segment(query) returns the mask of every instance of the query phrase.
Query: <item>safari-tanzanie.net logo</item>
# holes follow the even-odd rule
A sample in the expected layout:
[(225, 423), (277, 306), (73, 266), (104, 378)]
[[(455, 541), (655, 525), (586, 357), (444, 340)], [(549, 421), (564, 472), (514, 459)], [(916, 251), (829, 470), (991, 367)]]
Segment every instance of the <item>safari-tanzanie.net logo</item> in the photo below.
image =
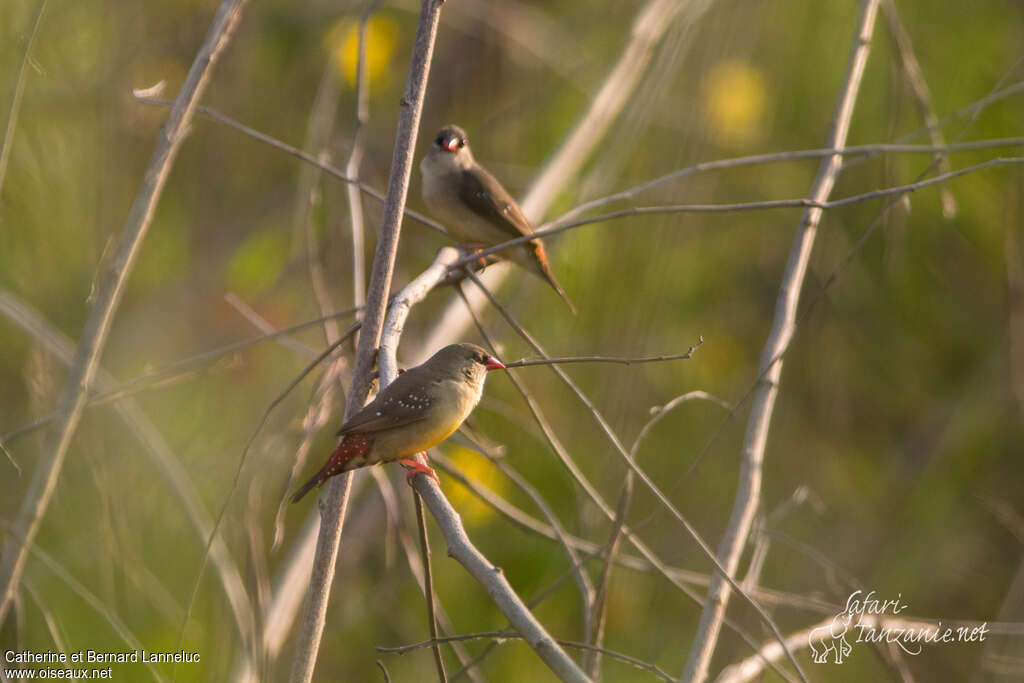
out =
[(894, 599), (877, 598), (874, 590), (866, 594), (861, 590), (856, 590), (848, 597), (845, 608), (829, 622), (811, 630), (807, 637), (813, 661), (820, 664), (829, 663), (841, 664), (853, 652), (853, 644), (860, 643), (878, 644), (887, 643), (896, 645), (909, 655), (919, 655), (926, 644), (974, 643), (984, 641), (989, 631), (987, 622), (971, 626), (944, 626), (941, 621), (933, 622), (905, 619), (899, 616), (908, 606), (902, 599), (901, 593)]

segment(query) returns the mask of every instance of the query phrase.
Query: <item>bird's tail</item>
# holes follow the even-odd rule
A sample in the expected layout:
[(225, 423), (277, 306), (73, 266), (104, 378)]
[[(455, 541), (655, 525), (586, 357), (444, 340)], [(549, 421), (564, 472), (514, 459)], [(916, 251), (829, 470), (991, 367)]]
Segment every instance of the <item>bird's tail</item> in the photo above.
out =
[(336, 448), (324, 466), (293, 495), (292, 502), (296, 503), (304, 497), (308, 492), (336, 474), (360, 467), (367, 464), (367, 456), (372, 445), (372, 439), (366, 435), (356, 433), (344, 435)]
[(300, 488), (295, 493), (292, 498), (292, 503), (298, 503), (306, 494), (320, 483), (320, 473), (317, 473)]
[(552, 272), (543, 244), (538, 239), (529, 243), (529, 247), (533, 251), (535, 270), (540, 276), (546, 280), (559, 295), (566, 304), (574, 316), (578, 316), (578, 312), (575, 306)]

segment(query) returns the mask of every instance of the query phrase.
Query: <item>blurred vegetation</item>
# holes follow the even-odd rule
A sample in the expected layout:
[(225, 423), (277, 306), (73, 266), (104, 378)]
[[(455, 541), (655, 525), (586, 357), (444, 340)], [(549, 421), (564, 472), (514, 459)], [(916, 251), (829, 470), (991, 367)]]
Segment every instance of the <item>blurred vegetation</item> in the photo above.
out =
[[(960, 212), (946, 220), (934, 185), (891, 212), (848, 263), (850, 251), (880, 213), (879, 199), (826, 212), (802, 300), (807, 314), (788, 353), (767, 451), (762, 512), (768, 516), (803, 486), (812, 500), (767, 523), (774, 534), (761, 585), (842, 605), (855, 584), (905, 601), (911, 615), (970, 620), (1024, 619), (1023, 607), (1003, 604), (1022, 563), (1024, 467), (1024, 202), (1021, 167), (1004, 165), (950, 183)], [(131, 91), (164, 80), (173, 98), (217, 8), (211, 0), (134, 3), (91, 0), (48, 4), (30, 59), (0, 201), (0, 284), (75, 340), (88, 314), (94, 272), (124, 222), (167, 110), (133, 100)], [(629, 445), (657, 405), (697, 388), (738, 403), (753, 385), (799, 210), (633, 217), (579, 228), (550, 241), (554, 270), (582, 311), (573, 319), (541, 280), (518, 271), (498, 294), (553, 355), (681, 353), (702, 334), (706, 342), (691, 361), (633, 367), (576, 365), (567, 368)], [(301, 162), (199, 115), (173, 171), (117, 317), (103, 366), (120, 380), (258, 333), (223, 297), (233, 292), (276, 327), (319, 317), (306, 259), (306, 228), (294, 222)], [(670, 29), (639, 89), (587, 166), (548, 215), (699, 161), (823, 146), (846, 64), (857, 7), (855, 2), (716, 2), (694, 32)], [(445, 5), (416, 158), (440, 125), (455, 121), (468, 130), (476, 154), (518, 196), (573, 126), (619, 54), (641, 3), (458, 0)], [(170, 486), (108, 406), (86, 411), (37, 544), (120, 618), (148, 650), (173, 650), (204, 549)], [(337, 117), (328, 149), (335, 166), (344, 167), (353, 132), (355, 29), (365, 3), (252, 2), (205, 96), (205, 104), (291, 145), (302, 146), (324, 70), (338, 82)], [(396, 681), (430, 680), (431, 654), (379, 655), (372, 648), (427, 639), (422, 601), (372, 483), (352, 500), (316, 679), (379, 681), (378, 657)], [(212, 517), (230, 490), (241, 449), (268, 404), (309, 360), (270, 341), (238, 353), (233, 362), (136, 397), (191, 477)], [(897, 1), (941, 118), (1024, 78), (1024, 16), (1018, 3)], [(715, 548), (732, 507), (747, 406), (724, 425), (720, 407), (697, 401), (676, 409), (646, 439), (638, 459)], [(221, 531), (256, 601), (261, 563), (276, 578), (289, 553), (268, 551), (277, 502), (297, 447), (313, 385), (309, 379), (275, 413), (250, 457)], [(506, 449), (505, 461), (541, 492), (570, 532), (603, 544), (610, 528), (546, 446), (510, 381), (494, 376), (473, 426)], [(659, 576), (616, 569), (610, 588), (606, 645), (674, 672), (681, 672), (700, 610)], [(68, 649), (128, 650), (113, 627), (35, 556), (27, 567), (18, 617), (0, 625), (0, 649), (53, 649), (55, 631)], [(369, 28), (370, 111), (362, 176), (372, 186), (385, 187), (418, 4), (405, 0), (383, 4)], [(558, 545), (519, 530), (442, 474), (442, 482), (479, 546), (528, 600), (565, 575), (566, 555)], [(882, 14), (848, 142), (928, 141)], [(817, 170), (813, 159), (698, 174), (640, 195), (634, 204), (726, 203), (803, 197)], [(11, 321), (0, 317), (0, 433), (7, 433), (52, 411), (65, 368)], [(543, 367), (520, 372), (577, 462), (610, 502), (618, 498), (624, 467), (583, 407)], [(177, 681), (228, 680), (242, 646), (220, 584), (208, 565), (182, 645), (203, 659), (177, 667)], [(344, 185), (325, 178), (322, 203), (314, 213), (316, 246), (338, 307), (351, 303), (351, 252)], [(434, 533), (436, 590), (460, 634), (505, 626), (483, 591), (446, 557)], [(711, 565), (640, 486), (628, 517), (667, 563), (706, 573)], [(834, 198), (914, 181), (931, 162), (929, 155), (890, 155), (852, 164), (839, 178)], [(5, 120), (37, 2), (0, 2), (0, 110)], [(1017, 94), (943, 126), (948, 141), (1022, 136), (1023, 98)], [(41, 431), (8, 445), (20, 471), (0, 455), (0, 520), (13, 521), (40, 456)], [(905, 661), (918, 680), (965, 680), (980, 667), (981, 645), (932, 646)], [(524, 644), (510, 640), (485, 659), (483, 672), (495, 681), (549, 680), (549, 674)], [(395, 280), (399, 286), (422, 270), (447, 239), (413, 221), (405, 221)], [(579, 600), (573, 581), (565, 581), (535, 611), (556, 637), (582, 640)], [(441, 447), (468, 475), (537, 516), (529, 499), (480, 456), (458, 444)], [(844, 666), (816, 667), (801, 653), (812, 680), (878, 680), (893, 674), (867, 645), (859, 645)], [(439, 290), (413, 312), (404, 339), (413, 346), (453, 295)], [(787, 604), (770, 610), (785, 633), (804, 628), (826, 615)], [(531, 353), (495, 314), (486, 315), (507, 360)], [(728, 630), (716, 651), (715, 671), (750, 651)], [(1011, 147), (955, 154), (954, 169), (1019, 152)], [(645, 673), (606, 659), (606, 681), (653, 680)], [(729, 612), (759, 640), (768, 636), (735, 599)], [(289, 509), (287, 549), (314, 505)], [(292, 660), (288, 643), (264, 679), (284, 680)], [(147, 680), (141, 665), (114, 665), (115, 680)], [(333, 428), (316, 438), (307, 470), (330, 449)], [(324, 333), (313, 327), (295, 337), (319, 351)], [(377, 226), (380, 204), (366, 197), (367, 226)], [(409, 204), (422, 211), (416, 169)]]

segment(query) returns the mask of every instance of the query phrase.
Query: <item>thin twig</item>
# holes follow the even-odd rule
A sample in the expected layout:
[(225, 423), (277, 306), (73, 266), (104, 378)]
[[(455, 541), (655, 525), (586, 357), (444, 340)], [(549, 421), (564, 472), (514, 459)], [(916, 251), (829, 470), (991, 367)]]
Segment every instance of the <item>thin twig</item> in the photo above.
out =
[[(262, 316), (237, 295), (231, 291), (224, 295), (224, 300), (237, 311), (242, 317), (259, 331), (268, 337), (278, 331)], [(317, 357), (318, 353), (308, 345), (285, 335), (276, 335), (275, 338), (281, 346), (308, 359)], [(325, 325), (329, 324), (325, 321)]]
[[(1015, 623), (983, 622), (941, 619), (941, 622), (929, 619), (865, 613), (857, 616), (858, 628), (873, 629), (888, 633), (902, 633), (911, 632), (924, 633), (933, 632), (940, 628), (978, 628), (984, 625), (987, 631), (993, 634), (1003, 634), (1024, 635), (1024, 624)], [(777, 660), (782, 657), (782, 650), (777, 642), (764, 643), (757, 657), (749, 657), (729, 667), (720, 674), (716, 683), (739, 683), (756, 680), (764, 673), (764, 662)], [(809, 627), (796, 632), (786, 638), (786, 643), (792, 650), (797, 651), (808, 648), (812, 642), (817, 643), (832, 636), (829, 627), (832, 623), (834, 615)]]
[(139, 191), (126, 220), (116, 253), (110, 261), (101, 265), (97, 291), (60, 399), (56, 423), (44, 445), (44, 456), (25, 495), (14, 526), (16, 532), (5, 541), (0, 566), (0, 624), (2, 624), (18, 585), (27, 556), (27, 549), (34, 541), (56, 487), (66, 454), (78, 425), (123, 293), (177, 154), (185, 138), (196, 105), (209, 81), (212, 68), (218, 61), (239, 22), (246, 0), (223, 0), (197, 54), (155, 146)]
[[(333, 52), (327, 52), (318, 85), (311, 104), (302, 148), (319, 161), (318, 165), (300, 164), (296, 188), (291, 229), (292, 235), (292, 258), (296, 259), (304, 251), (308, 262), (316, 241), (309, 236), (315, 234), (313, 216), (318, 205), (322, 203), (322, 192), (320, 185), (323, 173), (319, 165), (330, 165), (328, 145), (335, 124), (340, 86)], [(314, 281), (314, 286), (320, 284)]]
[[(549, 444), (576, 482), (608, 519), (615, 520), (615, 513), (578, 467), (556, 436), (530, 394), (526, 393), (524, 397), (531, 412)], [(651, 565), (695, 604), (700, 605), (701, 601), (694, 590), (682, 582), (677, 574), (673, 573), (625, 524), (620, 531)], [(472, 272), (464, 271), (483, 291), (485, 295), (519, 333), (524, 336), (537, 352), (543, 355), (543, 351), (501, 305)], [(726, 624), (732, 629), (756, 652), (757, 645), (754, 640), (734, 623), (727, 620)], [(580, 396), (579, 391), (557, 366), (551, 366), (564, 381), (569, 381), (569, 386)], [(784, 679), (790, 680), (789, 676), (774, 664), (769, 665)], [(591, 407), (592, 413), (596, 413), (589, 401), (583, 397), (584, 402)], [(472, 483), (464, 482), (469, 488), (473, 489)], [(617, 438), (613, 438), (613, 443), (618, 443)]]
[(603, 558), (603, 565), (594, 600), (592, 620), (597, 624), (592, 643), (594, 647), (585, 661), (589, 675), (596, 680), (600, 680), (602, 647), (607, 620), (607, 597), (611, 580), (611, 574), (622, 537), (622, 531), (632, 498), (634, 479), (633, 470), (627, 470), (616, 508), (616, 514), (608, 540), (602, 552)]
[[(800, 295), (816, 233), (823, 211), (819, 206), (805, 211), (781, 282), (773, 327), (762, 353), (762, 371), (768, 370), (765, 378), (758, 386), (754, 397), (744, 441), (737, 493), (729, 523), (719, 547), (720, 564), (710, 586), (693, 645), (681, 681), (700, 683), (706, 678), (732, 588), (736, 588), (732, 575), (736, 572), (759, 502), (765, 449), (782, 367), (781, 360), (773, 361), (778, 351), (786, 346), (793, 335)], [(847, 72), (837, 105), (827, 146), (831, 148), (844, 147), (867, 59), (879, 0), (862, 0)], [(808, 196), (816, 202), (826, 202), (842, 166), (842, 156), (834, 155), (824, 159)], [(785, 641), (776, 633), (778, 639), (795, 667), (800, 670)]]
[[(165, 478), (187, 516), (198, 538), (203, 542), (209, 537), (213, 523), (187, 471), (160, 433), (133, 399), (122, 399), (115, 404), (114, 410), (143, 447), (143, 453), (151, 457), (157, 469)], [(33, 340), (64, 365), (71, 365), (75, 352), (73, 343), (47, 321), (36, 311), (10, 293), (0, 289), (0, 311), (29, 334)], [(211, 559), (225, 592), (241, 639), (245, 641), (252, 637), (254, 619), (253, 608), (239, 570), (222, 539), (218, 537), (210, 550)], [(115, 385), (115, 379), (100, 367), (95, 382), (101, 390)]]
[[(262, 531), (261, 518), (262, 489), (263, 477), (256, 477), (250, 486), (245, 515), (245, 527), (248, 543), (249, 557), (256, 597), (256, 622), (254, 630), (256, 634), (262, 634), (264, 627), (262, 620), (269, 602), (270, 588), (266, 549)], [(262, 649), (263, 639), (258, 635), (254, 638), (252, 659), (257, 676), (266, 677), (267, 659)]]
[(22, 469), (4, 442), (0, 439), (0, 448), (16, 472), (18, 477), (22, 477)]
[(946, 155), (950, 153), (1002, 147), (1018, 146), (1024, 144), (1024, 137), (1008, 137), (947, 144), (943, 143), (925, 145), (898, 143), (881, 143), (847, 147), (842, 149), (831, 148), (799, 150), (775, 153), (769, 153), (703, 162), (676, 170), (616, 193), (591, 200), (581, 204), (539, 227), (544, 229), (563, 224), (587, 212), (615, 202), (628, 200), (665, 183), (700, 173), (774, 163), (830, 157), (838, 154), (844, 157), (861, 157), (868, 159), (889, 153)]
[(231, 486), (226, 495), (217, 518), (211, 531), (194, 580), (190, 596), (178, 635), (177, 643), (174, 649), (179, 649), (197, 597), (201, 579), (211, 547), (216, 538), (232, 497), (238, 487), (247, 457), (252, 445), (276, 408), (304, 378), (360, 328), (361, 323), (353, 323), (344, 335), (308, 364), (292, 381), (267, 407), (253, 432), (243, 448)]
[[(311, 512), (305, 520), (273, 583), (273, 595), (263, 615), (262, 649), (269, 661), (273, 662), (290, 635), (291, 627), (302, 606), (313, 564), (319, 521), (315, 512)], [(230, 679), (236, 683), (257, 683), (261, 680), (251, 665), (244, 661), (236, 664)], [(354, 483), (352, 495), (356, 495), (359, 487), (367, 479), (358, 477)]]
[[(514, 476), (511, 468), (502, 468), (503, 472), (523, 489), (548, 520), (558, 540), (565, 550), (571, 566), (577, 567), (574, 577), (581, 595), (584, 639), (589, 642), (592, 636), (592, 615), (595, 592), (590, 578), (572, 546), (568, 541), (566, 534), (556, 516), (537, 491), (520, 477)], [(507, 369), (515, 363), (506, 364), (506, 374), (529, 406), (545, 436), (553, 435), (548, 422), (540, 413), (540, 409), (533, 397), (519, 378), (517, 374)], [(492, 352), (496, 351), (494, 342), (472, 307), (468, 297), (460, 284), (457, 290), (476, 326), (479, 332)], [(549, 443), (558, 450), (550, 437)]]
[[(510, 630), (504, 630), (451, 636), (394, 647), (375, 647), (377, 652), (403, 655), (414, 650), (433, 646), (439, 643), (455, 642), (468, 640), (489, 639), (500, 642), (505, 640), (522, 638), (522, 636)], [(557, 643), (569, 647), (592, 651), (597, 651), (646, 671), (665, 681), (674, 681), (671, 677), (657, 666), (613, 650), (597, 647), (584, 643), (559, 639)]]
[[(323, 162), (315, 156), (249, 127), (205, 105), (196, 106), (196, 112), (290, 155), (296, 157), (345, 183), (357, 185), (361, 191), (383, 203), (385, 199), (385, 195), (371, 186), (349, 177), (342, 171)], [(411, 209), (404, 209), (403, 214), (426, 226), (444, 234), (444, 227), (428, 217)], [(165, 107), (170, 105), (170, 101), (141, 95), (136, 92), (135, 99), (148, 104)]]
[[(369, 82), (366, 57), (368, 24), (370, 19), (380, 6), (382, 0), (373, 0), (367, 7), (360, 20), (358, 32), (358, 51), (356, 75), (356, 97), (355, 120), (351, 150), (345, 171), (348, 176), (358, 182), (363, 153), (364, 141), (369, 115)], [(360, 305), (365, 299), (364, 217), (360, 193), (355, 184), (349, 184), (346, 189), (350, 212), (350, 231), (352, 251), (353, 302)]]
[(803, 198), (719, 204), (686, 204), (631, 207), (540, 229), (529, 236), (519, 237), (482, 249), (470, 256), (465, 256), (453, 265), (452, 269), (458, 269), (480, 259), (527, 242), (538, 237), (544, 237), (581, 227), (620, 218), (636, 216), (681, 213), (724, 213), (740, 211), (755, 211), (777, 209), (802, 208), (819, 212), (858, 203), (869, 200), (894, 196), (903, 196), (921, 189), (995, 166), (1016, 165), (1024, 162), (1024, 157), (998, 157), (974, 165), (908, 184), (883, 188), (831, 201), (817, 198)]
[[(111, 628), (124, 642), (130, 648), (136, 650), (142, 649), (143, 645), (127, 625), (123, 622), (114, 609), (105, 604), (102, 600), (79, 581), (54, 558), (39, 547), (26, 543), (30, 553), (41, 562), (56, 576), (64, 583), (95, 612), (104, 619)], [(164, 683), (166, 679), (151, 661), (147, 666), (157, 683)], [(0, 527), (13, 537), (19, 533), (17, 529), (0, 521)]]
[[(521, 204), (525, 217), (536, 224), (567, 185), (577, 180), (579, 169), (600, 145), (610, 126), (632, 99), (644, 76), (658, 44), (676, 23), (673, 19), (681, 11), (687, 11), (691, 23), (697, 22), (709, 4), (704, 0), (689, 2), (674, 0), (648, 0), (637, 14), (631, 27), (629, 38), (594, 98), (540, 174), (534, 179)], [(425, 336), (419, 355), (424, 359), (429, 352), (463, 336), (472, 323), (459, 301), (452, 301), (439, 316), (431, 332)], [(510, 271), (504, 263), (488, 269), (484, 281), (491, 287), (497, 287)], [(473, 304), (480, 303), (471, 295)]]
[(657, 45), (665, 34), (673, 26), (675, 17), (682, 11), (689, 12), (688, 23), (695, 23), (711, 4), (710, 0), (690, 0), (686, 3), (675, 0), (653, 0), (645, 5), (637, 16), (631, 28), (630, 39), (619, 59), (595, 96), (591, 105), (555, 154), (553, 159), (533, 182), (521, 206), (526, 216), (535, 219), (547, 209), (562, 190), (568, 178), (574, 178), (596, 146), (604, 137), (640, 83)]
[[(470, 479), (448, 458), (437, 452), (432, 458), (432, 462), (446, 474), (463, 486), (480, 501), (523, 531), (557, 542), (558, 537), (551, 526), (532, 516), (492, 491)], [(657, 566), (645, 557), (619, 553), (614, 557), (614, 563), (624, 568), (643, 573), (660, 572), (674, 585), (690, 584), (694, 586), (707, 587), (710, 581), (710, 575), (661, 564)], [(834, 613), (842, 609), (842, 605), (795, 594), (758, 587), (753, 593), (760, 601), (774, 606), (783, 605), (821, 614)], [(607, 547), (573, 535), (566, 535), (566, 542), (584, 555), (595, 558), (601, 555)], [(628, 527), (622, 530), (623, 536), (632, 541)], [(694, 595), (696, 604), (700, 605), (700, 599)]]
[[(744, 395), (738, 400), (719, 424), (687, 470), (671, 488), (669, 493), (674, 493), (697, 467), (723, 432), (726, 425), (736, 413), (750, 399), (777, 361), (781, 360), (793, 343), (804, 323), (835, 284), (880, 225), (883, 219), (905, 196), (897, 194), (889, 199), (863, 233), (844, 256), (839, 265), (828, 277), (815, 297), (811, 299), (796, 322), (794, 332), (770, 363), (762, 363), (761, 370)], [(957, 118), (968, 116), (968, 120), (957, 137), (963, 137), (968, 129), (987, 106), (1024, 90), (1024, 80), (1006, 88), (999, 89), (1009, 76), (1024, 60), (1017, 62), (993, 87), (988, 95), (956, 111), (939, 121), (940, 126)], [(918, 181), (934, 170), (936, 165), (934, 159), (932, 164), (918, 175)], [(635, 526), (642, 527), (653, 518), (653, 513), (648, 519)], [(945, 148), (955, 148), (964, 143), (955, 142)], [(910, 134), (900, 139), (904, 140), (913, 139), (917, 134)]]
[(13, 147), (14, 135), (21, 108), (26, 82), (26, 75), (30, 61), (32, 49), (39, 30), (46, 7), (47, 0), (40, 0), (37, 5), (25, 43), (21, 61), (18, 69), (3, 139), (0, 143), (0, 191), (3, 187), (8, 163), (11, 151)]
[(420, 541), (424, 575), (424, 589), (426, 600), (428, 620), (431, 637), (433, 641), (432, 650), (439, 681), (443, 683), (447, 683), (448, 680), (438, 638), (437, 616), (435, 611), (433, 582), (431, 567), (431, 556), (428, 536), (422, 501), (417, 493), (414, 497), (414, 502)]
[(507, 368), (511, 368), (531, 366), (578, 363), (606, 363), (628, 365), (671, 361), (692, 358), (692, 354), (704, 343), (702, 336), (695, 345), (691, 346), (687, 352), (681, 354), (663, 355), (648, 357), (629, 358), (625, 357), (590, 356), (559, 357), (540, 359), (525, 359), (503, 363)]
[[(422, 0), (406, 89), (400, 103), (401, 108), (382, 220), (370, 280), (362, 332), (359, 340), (346, 412), (346, 419), (365, 404), (369, 392), (372, 367), (377, 354), (393, 272), (416, 140), (441, 8), (441, 0)], [(296, 646), (290, 683), (307, 683), (311, 681), (326, 619), (327, 602), (333, 578), (351, 475), (347, 473), (333, 478), (328, 485), (327, 499), (322, 509), (322, 517), (313, 572)], [(380, 385), (386, 384), (383, 372)]]
[[(616, 513), (605, 549), (602, 553), (604, 565), (598, 587), (594, 609), (598, 626), (593, 645), (602, 646), (605, 629), (606, 619), (607, 594), (611, 578), (611, 572), (619, 549), (622, 532), (632, 497), (634, 481), (634, 474), (632, 470), (627, 470), (616, 508)], [(665, 418), (672, 409), (685, 402), (693, 400), (711, 400), (721, 405), (721, 401), (702, 391), (693, 391), (674, 398), (665, 405), (652, 410), (653, 417), (641, 428), (630, 450), (630, 455), (635, 461), (641, 444), (656, 424)], [(595, 651), (591, 657), (589, 672), (595, 679), (599, 677), (601, 662), (600, 652)]]
[[(303, 436), (296, 451), (288, 476), (281, 488), (275, 518), (275, 528), (272, 548), (278, 548), (283, 539), (285, 516), (290, 503), (289, 493), (296, 478), (304, 466), (316, 435), (328, 419), (335, 388), (344, 393), (343, 373), (348, 360), (342, 355), (329, 365), (321, 377), (303, 419)], [(321, 173), (317, 167), (304, 166), (300, 177), (293, 230), (295, 242), (299, 241), (298, 235), (303, 235), (304, 250), (314, 296), (322, 315), (334, 308), (328, 283), (320, 260), (313, 217), (318, 207), (322, 206), (323, 189), (320, 185)], [(305, 143), (306, 149), (319, 150), (318, 159), (325, 163), (329, 159), (326, 148), (334, 126), (339, 86), (332, 57), (327, 58), (310, 114)], [(330, 344), (337, 343), (342, 335), (333, 321), (325, 321), (323, 327), (325, 340)], [(353, 307), (358, 309), (363, 302), (357, 299)]]
[[(425, 579), (422, 562), (418, 561), (420, 554), (401, 523), (397, 492), (394, 485), (381, 468), (370, 468), (369, 472), (376, 483), (385, 507), (388, 523), (396, 529), (398, 539), (403, 549), (408, 567), (421, 592), (425, 593)], [(441, 631), (449, 634), (455, 631), (436, 591), (434, 595), (435, 610)], [(463, 666), (469, 666), (472, 658), (461, 644), (455, 642), (451, 647)], [(467, 672), (476, 683), (486, 683), (478, 669), (474, 667)]]
[[(549, 668), (564, 681), (589, 681), (587, 677), (555, 642), (514, 591), (502, 574), (500, 568), (494, 566), (474, 546), (465, 531), (460, 518), (432, 478), (418, 475), (412, 478), (412, 485), (432, 513), (447, 542), (449, 555), (459, 561), (475, 579), (483, 585), (494, 602)], [(422, 300), (438, 283), (444, 281), (448, 268), (458, 255), (456, 250), (446, 247), (441, 250), (431, 266), (399, 292), (390, 307), (379, 342), (378, 361), (381, 385), (385, 386), (398, 376), (396, 351), (405, 323), (412, 306)]]
[[(689, 467), (670, 489), (670, 493), (674, 493), (697, 467), (723, 432), (726, 425), (754, 394), (758, 387), (777, 362), (781, 360), (792, 345), (805, 322), (836, 283), (881, 224), (883, 219), (906, 195), (896, 194), (889, 199), (866, 229), (844, 256), (839, 265), (826, 279), (815, 297), (811, 299), (795, 323), (793, 333), (771, 361), (763, 364), (758, 375), (742, 397), (736, 402), (716, 428)], [(943, 121), (951, 120), (955, 116), (971, 115), (959, 135), (961, 138), (987, 105), (1024, 89), (1024, 82), (999, 90), (1008, 73), (993, 87), (989, 95), (946, 117)], [(918, 182), (936, 167), (936, 160), (917, 176)], [(639, 529), (653, 518), (653, 513), (648, 519), (636, 525)], [(958, 142), (946, 147), (955, 147)]]
[[(26, 577), (22, 584), (25, 590), (36, 605), (46, 624), (48, 630), (58, 651), (67, 652), (75, 651), (68, 645), (66, 640), (62, 635), (52, 612), (44, 601), (43, 597), (30, 579)], [(8, 682), (10, 680), (4, 675), (4, 667), (0, 667), (0, 681)], [(71, 680), (77, 680), (76, 677)]]
[(475, 579), (487, 588), (487, 592), (512, 625), (550, 669), (563, 681), (582, 682), (590, 680), (578, 666), (562, 649), (522, 602), (504, 576), (500, 568), (493, 565), (472, 545), (459, 517), (433, 480), (426, 477), (417, 475), (412, 479), (412, 483), (437, 521), (448, 544), (448, 554), (462, 564)]
[[(550, 365), (551, 369), (585, 406), (622, 459), (661, 504), (687, 532), (719, 572), (726, 573), (719, 560), (695, 528), (661, 490), (639, 466), (626, 450), (612, 428), (590, 400), (558, 365)], [(547, 355), (537, 342), (514, 318), (508, 311), (472, 272), (467, 272), (467, 276), (482, 289), (491, 303), (514, 330), (541, 356)], [(725, 579), (757, 613), (766, 626), (771, 630), (781, 644), (783, 635), (769, 615), (751, 596), (740, 588), (731, 575), (726, 575)], [(806, 678), (795, 659), (790, 655), (790, 661), (800, 678), (806, 682)], [(606, 515), (613, 519), (610, 510), (606, 510)]]
[[(199, 372), (188, 369), (195, 366), (207, 364), (212, 365), (219, 359), (252, 346), (300, 331), (321, 324), (326, 320), (349, 316), (360, 309), (350, 309), (278, 330), (249, 339), (232, 343), (176, 361), (117, 384), (112, 378), (101, 386), (100, 390), (91, 394), (85, 407), (92, 407), (116, 402), (153, 388), (169, 386), (192, 376), (198, 376)], [(57, 413), (52, 413), (0, 436), (0, 445), (9, 443), (51, 423), (56, 417)], [(12, 296), (7, 291), (0, 289), (0, 299)]]
[[(933, 145), (937, 147), (945, 146), (928, 85), (914, 50), (911, 38), (900, 18), (895, 2), (891, 0), (884, 0), (881, 6), (886, 16), (888, 26), (899, 53), (902, 66), (924, 124)], [(940, 193), (943, 216), (948, 219), (955, 217), (957, 210), (957, 203), (948, 186), (944, 184), (940, 187)], [(951, 168), (947, 154), (937, 152), (934, 158), (940, 173), (944, 174), (950, 172)]]

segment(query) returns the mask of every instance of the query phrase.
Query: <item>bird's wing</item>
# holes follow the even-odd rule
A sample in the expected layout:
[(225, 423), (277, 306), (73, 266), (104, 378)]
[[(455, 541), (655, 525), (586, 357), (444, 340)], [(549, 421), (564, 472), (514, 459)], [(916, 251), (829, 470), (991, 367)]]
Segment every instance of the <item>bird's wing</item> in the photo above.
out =
[(433, 400), (427, 387), (415, 377), (416, 373), (407, 371), (401, 375), (371, 402), (345, 422), (338, 432), (339, 435), (352, 432), (369, 433), (400, 427), (426, 419)]
[(459, 196), (463, 203), (475, 213), (497, 227), (501, 228), (509, 234), (509, 239), (523, 235), (531, 234), (533, 230), (528, 221), (510, 195), (492, 175), (478, 165), (475, 169), (463, 171), (463, 178), (459, 186)]

